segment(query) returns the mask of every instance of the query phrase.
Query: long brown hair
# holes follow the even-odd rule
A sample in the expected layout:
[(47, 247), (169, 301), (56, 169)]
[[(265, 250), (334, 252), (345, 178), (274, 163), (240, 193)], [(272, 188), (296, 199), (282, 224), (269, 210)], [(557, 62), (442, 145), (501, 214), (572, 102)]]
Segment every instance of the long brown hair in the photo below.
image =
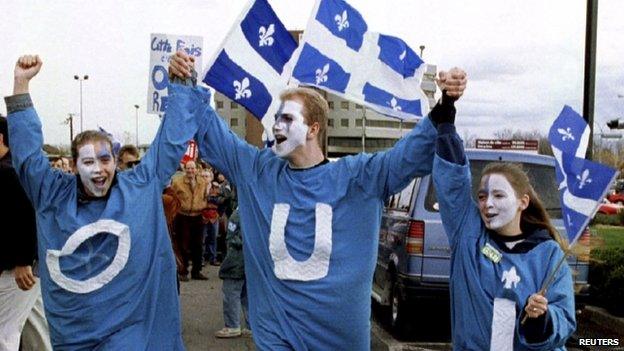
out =
[(529, 203), (526, 209), (522, 211), (520, 221), (520, 228), (524, 234), (539, 229), (544, 229), (548, 231), (550, 236), (565, 250), (565, 242), (552, 224), (549, 216), (542, 202), (532, 186), (526, 173), (519, 165), (505, 162), (495, 162), (487, 165), (482, 172), (482, 177), (492, 174), (499, 174), (504, 176), (509, 182), (516, 193), (517, 198), (525, 194), (529, 196)]

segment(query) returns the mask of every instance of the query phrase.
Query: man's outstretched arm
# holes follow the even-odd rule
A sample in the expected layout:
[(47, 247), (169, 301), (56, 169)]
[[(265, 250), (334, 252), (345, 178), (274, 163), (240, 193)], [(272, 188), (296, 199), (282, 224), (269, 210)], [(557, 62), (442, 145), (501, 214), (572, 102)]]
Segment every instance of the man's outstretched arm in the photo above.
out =
[[(255, 168), (255, 161), (259, 150), (246, 142), (230, 131), (230, 129), (209, 104), (205, 103), (199, 109), (202, 115), (196, 137), (201, 156), (236, 184), (252, 179)], [(188, 55), (182, 51), (178, 51), (171, 59), (169, 69), (170, 76), (187, 83), (193, 79), (193, 67)], [(190, 105), (180, 106), (176, 113), (188, 113), (198, 106)], [(182, 100), (185, 94), (197, 93), (201, 88), (179, 87), (187, 89), (177, 99)], [(175, 99), (170, 99), (170, 103), (175, 103)]]
[[(425, 175), (431, 172), (435, 150), (435, 142), (438, 134), (436, 129), (440, 124), (454, 123), (455, 113), (454, 102), (463, 95), (467, 80), (465, 72), (458, 68), (454, 68), (447, 72), (440, 72), (438, 82), (439, 87), (443, 92), (443, 96), (439, 103), (433, 108), (427, 117), (422, 119), (412, 131), (398, 141), (395, 146), (384, 152), (378, 153), (370, 157), (361, 154), (358, 158), (365, 161), (364, 167), (359, 168), (358, 182), (365, 191), (376, 196), (385, 197), (398, 192), (406, 186), (413, 178)], [(369, 181), (375, 179), (374, 184)]]

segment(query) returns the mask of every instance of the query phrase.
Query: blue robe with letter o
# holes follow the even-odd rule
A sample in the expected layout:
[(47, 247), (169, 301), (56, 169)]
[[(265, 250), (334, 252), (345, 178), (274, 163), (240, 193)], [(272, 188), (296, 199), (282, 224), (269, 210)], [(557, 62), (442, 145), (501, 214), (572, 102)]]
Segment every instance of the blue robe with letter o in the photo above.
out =
[[(43, 139), (41, 124), (33, 107), (9, 114), (8, 118), (14, 166), (22, 184), (36, 209), (42, 292), (53, 348), (61, 350), (183, 350), (180, 322), (179, 302), (176, 289), (176, 268), (162, 205), (162, 191), (175, 171), (190, 139), (197, 129), (197, 117), (194, 113), (180, 114), (166, 114), (153, 142), (140, 164), (131, 171), (118, 172), (106, 198), (88, 199), (79, 196), (78, 177), (51, 169), (42, 151)], [(169, 93), (173, 100), (171, 109), (180, 109), (205, 98), (199, 94), (179, 92), (187, 88), (178, 86), (170, 88)]]

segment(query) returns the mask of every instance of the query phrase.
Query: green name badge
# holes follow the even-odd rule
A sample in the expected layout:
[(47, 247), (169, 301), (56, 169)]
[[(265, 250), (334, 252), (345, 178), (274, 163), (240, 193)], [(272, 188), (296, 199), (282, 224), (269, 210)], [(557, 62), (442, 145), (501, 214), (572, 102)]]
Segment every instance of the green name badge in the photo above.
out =
[(486, 242), (486, 245), (482, 247), (481, 252), (483, 254), (489, 259), (495, 263), (499, 263), (502, 258), (502, 254), (495, 248), (490, 244)]

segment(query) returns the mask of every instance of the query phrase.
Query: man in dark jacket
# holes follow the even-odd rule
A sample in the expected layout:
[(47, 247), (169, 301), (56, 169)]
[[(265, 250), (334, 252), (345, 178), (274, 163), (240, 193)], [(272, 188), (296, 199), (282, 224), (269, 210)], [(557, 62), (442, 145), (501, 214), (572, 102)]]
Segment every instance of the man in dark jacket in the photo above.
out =
[(0, 225), (2, 229), (0, 236), (0, 350), (18, 350), (20, 343), (20, 338), (24, 329), (28, 331), (28, 336), (22, 337), (25, 348), (40, 350), (51, 350), (48, 327), (44, 314), (39, 280), (32, 269), (37, 256), (37, 247), (35, 213), (32, 206), (20, 184), (11, 162), (11, 154), (8, 147), (9, 139), (7, 128), (7, 119), (0, 115), (0, 191), (1, 195), (0, 218)]
[(251, 331), (248, 329), (241, 329), (241, 325), (240, 316), (242, 308), (245, 319), (245, 323), (248, 327), (247, 314), (247, 296), (245, 283), (244, 260), (242, 248), (243, 242), (238, 208), (232, 214), (228, 224), (226, 240), (227, 242), (227, 252), (224, 260), (221, 265), (219, 272), (219, 276), (223, 281), (222, 292), (223, 290), (223, 314), (225, 327), (214, 334), (218, 338), (231, 338), (243, 335), (247, 336), (251, 336)]

